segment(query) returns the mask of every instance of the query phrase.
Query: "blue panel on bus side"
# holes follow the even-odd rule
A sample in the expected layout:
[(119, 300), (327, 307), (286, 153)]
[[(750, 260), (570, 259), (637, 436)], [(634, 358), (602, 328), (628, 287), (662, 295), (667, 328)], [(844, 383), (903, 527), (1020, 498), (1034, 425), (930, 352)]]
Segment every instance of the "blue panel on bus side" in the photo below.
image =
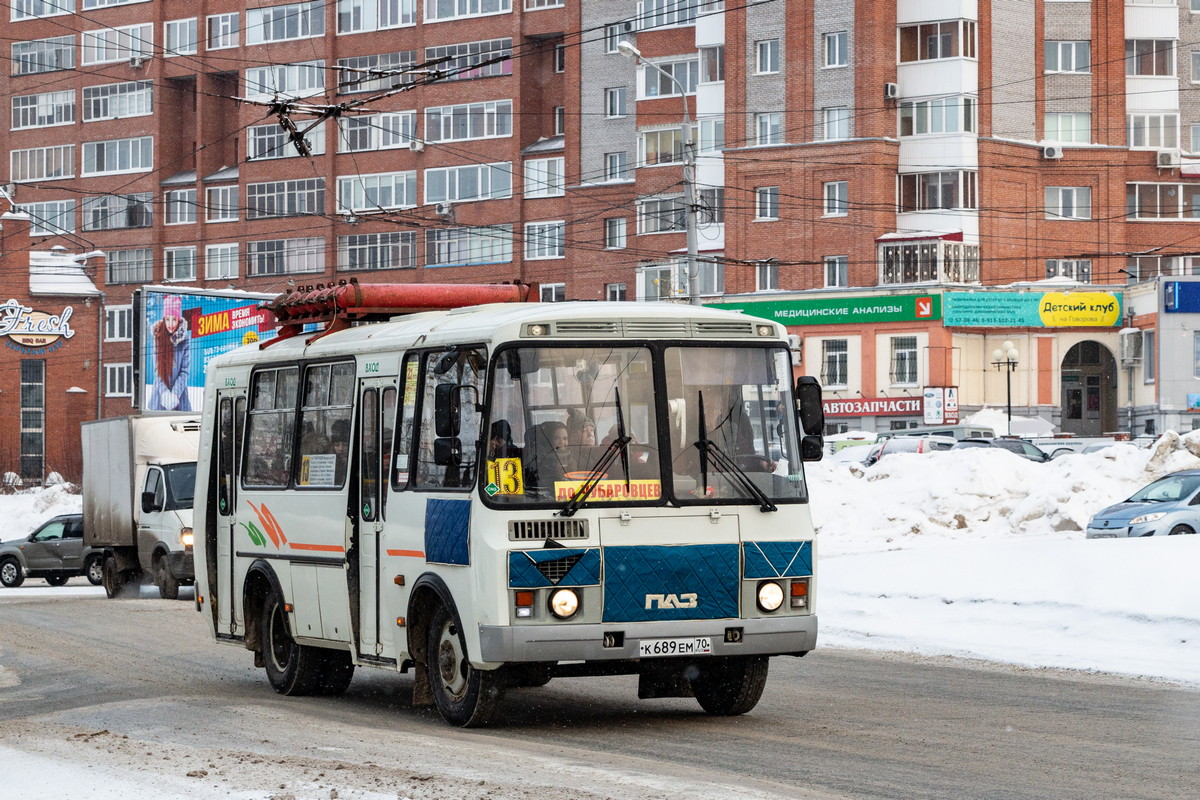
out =
[(731, 543), (703, 545), (605, 547), (604, 552), (604, 622), (627, 622), (735, 618), (739, 616), (739, 545)]
[(427, 502), (425, 517), (425, 556), (427, 562), (461, 565), (469, 565), (469, 550), (468, 545), (470, 510), (470, 500), (450, 500), (430, 498)]
[(527, 551), (510, 551), (509, 556), (509, 588), (542, 588), (552, 586), (580, 586), (595, 585), (599, 583), (600, 563), (600, 551), (596, 549), (553, 548)]
[(812, 575), (812, 546), (810, 541), (790, 541), (780, 542), (743, 542), (743, 578), (754, 579), (796, 577), (807, 577)]

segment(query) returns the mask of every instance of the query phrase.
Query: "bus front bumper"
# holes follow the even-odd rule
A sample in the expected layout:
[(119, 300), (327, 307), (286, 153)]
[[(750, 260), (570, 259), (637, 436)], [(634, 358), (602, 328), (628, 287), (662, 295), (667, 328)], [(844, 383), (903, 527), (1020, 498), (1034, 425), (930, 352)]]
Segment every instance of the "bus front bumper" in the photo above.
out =
[(511, 626), (480, 626), (481, 660), (487, 662), (508, 662), (607, 661), (640, 659), (639, 644), (642, 640), (711, 638), (712, 652), (701, 656), (774, 655), (805, 653), (815, 647), (818, 627), (816, 615), (757, 619), (729, 619), (617, 624), (578, 624)]

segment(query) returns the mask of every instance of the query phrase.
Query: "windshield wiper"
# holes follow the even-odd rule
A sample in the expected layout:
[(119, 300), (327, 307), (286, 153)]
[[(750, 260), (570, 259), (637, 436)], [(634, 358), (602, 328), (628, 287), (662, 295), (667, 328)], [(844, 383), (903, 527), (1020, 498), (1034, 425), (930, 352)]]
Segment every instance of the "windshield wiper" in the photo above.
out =
[(707, 476), (710, 457), (718, 468), (733, 475), (741, 486), (756, 500), (760, 503), (760, 508), (763, 512), (778, 511), (777, 507), (766, 494), (732, 458), (718, 447), (708, 436), (706, 425), (702, 391), (698, 391), (698, 440), (693, 444), (699, 451), (702, 493), (706, 496), (708, 483)]
[(625, 477), (625, 484), (627, 491), (630, 485), (628, 451), (628, 445), (633, 438), (627, 434), (624, 422), (619, 393), (619, 389), (614, 389), (616, 401), (617, 430), (619, 434), (609, 445), (589, 471), (590, 475), (558, 513), (561, 517), (569, 517), (573, 515), (605, 476), (605, 472), (619, 453), (621, 462)]

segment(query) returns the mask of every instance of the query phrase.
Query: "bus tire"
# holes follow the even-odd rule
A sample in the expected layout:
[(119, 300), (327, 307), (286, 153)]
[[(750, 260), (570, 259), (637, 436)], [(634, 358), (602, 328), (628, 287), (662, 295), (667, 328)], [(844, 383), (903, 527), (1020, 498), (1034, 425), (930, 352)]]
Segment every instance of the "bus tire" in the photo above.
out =
[(768, 658), (764, 656), (745, 656), (714, 659), (699, 664), (700, 673), (692, 682), (693, 691), (700, 705), (708, 714), (718, 716), (733, 716), (747, 713), (757, 704), (763, 692), (768, 674)]
[(431, 616), (428, 635), (427, 665), (430, 685), (436, 707), (446, 722), (459, 727), (476, 727), (485, 725), (494, 718), (502, 697), (502, 684), (499, 670), (480, 670), (473, 667), (468, 660), (464, 637), (458, 619), (444, 604), (438, 604)]
[(313, 693), (319, 685), (323, 672), (322, 668), (325, 662), (321, 651), (317, 648), (297, 644), (288, 630), (283, 601), (277, 592), (273, 590), (268, 593), (263, 605), (260, 629), (263, 661), (268, 681), (277, 693), (289, 696), (299, 696)]
[(327, 696), (337, 696), (343, 694), (349, 686), (353, 677), (355, 667), (348, 651), (326, 650), (321, 653), (320, 679), (314, 689), (312, 694)]

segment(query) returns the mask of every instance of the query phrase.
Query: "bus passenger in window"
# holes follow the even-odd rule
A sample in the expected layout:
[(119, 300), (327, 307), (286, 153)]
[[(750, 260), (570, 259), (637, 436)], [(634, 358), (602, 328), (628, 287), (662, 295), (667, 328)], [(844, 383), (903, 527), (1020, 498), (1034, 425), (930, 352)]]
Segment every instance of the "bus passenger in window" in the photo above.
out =
[(531, 487), (540, 488), (539, 495), (545, 499), (552, 499), (554, 495), (554, 482), (565, 480), (565, 474), (573, 469), (568, 448), (569, 438), (565, 423), (557, 421), (539, 423), (533, 430), (534, 457), (532, 473), (527, 480)]
[(491, 424), (489, 435), (487, 456), (491, 460), (501, 458), (520, 457), (520, 452), (513, 441), (511, 425), (507, 420), (497, 420)]
[(344, 482), (348, 460), (348, 454), (350, 438), (350, 428), (348, 420), (340, 419), (334, 421), (331, 426), (331, 448), (336, 457), (335, 466), (335, 483), (340, 486)]

